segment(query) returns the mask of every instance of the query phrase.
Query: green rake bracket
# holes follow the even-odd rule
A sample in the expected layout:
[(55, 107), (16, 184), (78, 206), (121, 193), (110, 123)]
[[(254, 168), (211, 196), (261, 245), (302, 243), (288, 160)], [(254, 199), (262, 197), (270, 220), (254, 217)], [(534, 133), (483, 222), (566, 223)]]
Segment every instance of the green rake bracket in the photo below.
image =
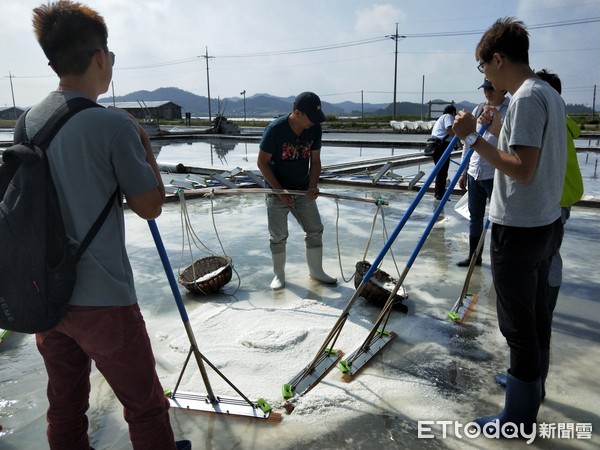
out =
[(369, 362), (372, 358), (382, 351), (386, 346), (394, 340), (397, 336), (396, 332), (391, 332), (378, 330), (371, 340), (367, 349), (360, 348), (354, 352), (345, 360), (341, 361), (338, 367), (342, 373), (342, 378), (348, 382), (352, 380), (354, 376), (358, 374)]
[(303, 395), (315, 386), (337, 363), (343, 356), (343, 351), (332, 349), (324, 349), (317, 362), (310, 371), (308, 366), (293, 378), (289, 383), (283, 384), (282, 389), (282, 395), (285, 400), (291, 399), (296, 395)]
[(263, 398), (259, 398), (257, 401), (257, 405), (264, 413), (268, 413), (273, 410), (272, 409), (272, 408), (267, 401)]
[(448, 317), (453, 321), (459, 321), (461, 318), (461, 316), (455, 312), (451, 312), (453, 311), (449, 312), (448, 313)]

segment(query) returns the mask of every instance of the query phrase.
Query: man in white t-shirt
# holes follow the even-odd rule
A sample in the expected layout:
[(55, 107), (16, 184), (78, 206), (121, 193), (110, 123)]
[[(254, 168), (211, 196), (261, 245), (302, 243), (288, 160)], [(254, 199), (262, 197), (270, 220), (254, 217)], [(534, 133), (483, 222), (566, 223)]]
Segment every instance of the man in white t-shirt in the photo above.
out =
[[(439, 142), (432, 156), (435, 164), (440, 160), (454, 134), (452, 127), (456, 113), (456, 109), (454, 105), (449, 105), (445, 107), (442, 114), (437, 120), (432, 129), (431, 138), (437, 139)], [(449, 157), (439, 170), (435, 180), (435, 197), (437, 200), (441, 200), (445, 192), (450, 161)]]

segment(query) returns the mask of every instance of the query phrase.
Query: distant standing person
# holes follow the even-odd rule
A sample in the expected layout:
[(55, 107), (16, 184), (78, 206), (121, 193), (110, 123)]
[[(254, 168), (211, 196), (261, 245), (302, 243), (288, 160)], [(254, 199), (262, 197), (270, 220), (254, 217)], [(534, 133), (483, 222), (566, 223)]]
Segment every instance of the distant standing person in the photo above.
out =
[[(169, 404), (157, 375), (151, 344), (136, 296), (133, 273), (126, 250), (123, 206), (120, 200), (114, 202), (105, 222), (77, 265), (77, 279), (67, 312), (58, 325), (46, 332), (36, 334), (36, 344), (43, 359), (48, 377), (47, 439), (51, 450), (89, 449), (88, 416), (92, 360), (124, 407), (124, 416), (129, 428), (129, 436), (135, 450), (158, 449), (191, 449), (190, 441), (175, 442), (169, 418)], [(130, 116), (121, 110), (96, 107), (76, 113), (60, 130), (47, 149), (48, 163), (56, 189), (67, 236), (75, 245), (81, 241), (113, 192), (119, 187), (132, 211), (143, 219), (153, 219), (161, 214), (165, 192), (147, 134)], [(15, 135), (15, 143), (36, 135), (55, 111), (71, 99), (85, 97), (95, 102), (98, 96), (107, 91), (112, 77), (115, 55), (107, 48), (108, 31), (103, 17), (90, 8), (79, 3), (62, 0), (33, 9), (33, 26), (36, 37), (53, 70), (59, 77), (58, 88), (30, 109), (26, 117), (25, 136)]]
[(274, 277), (270, 285), (271, 289), (282, 289), (285, 285), (286, 244), (288, 237), (288, 213), (292, 213), (305, 233), (306, 256), (310, 277), (327, 284), (337, 284), (337, 279), (326, 274), (322, 267), (323, 248), (322, 243), (323, 227), (316, 201), (319, 192), (318, 183), (321, 172), (321, 162), (320, 155), (322, 135), (321, 123), (326, 120), (319, 97), (314, 92), (303, 92), (296, 97), (292, 112), (273, 121), (265, 129), (260, 142), (257, 164), (265, 180), (272, 189), (279, 190), (283, 189), (307, 191), (307, 195), (291, 195), (283, 193), (267, 194), (266, 199), (269, 235)]
[[(473, 152), (470, 158), (468, 166), (458, 180), (459, 187), (463, 190), (468, 190), (469, 230), (469, 256), (465, 259), (458, 262), (457, 267), (469, 267), (472, 256), (475, 252), (483, 232), (484, 220), (486, 204), (492, 193), (495, 169), (480, 156), (477, 152)], [(483, 112), (485, 106), (494, 107), (496, 111), (490, 110), (495, 114), (499, 113), (503, 122), (510, 99), (505, 96), (506, 91), (497, 91), (488, 80), (484, 79), (483, 83), (479, 88), (483, 90), (487, 102), (479, 104), (473, 111), (474, 117), (479, 117)], [(483, 135), (484, 139), (497, 147), (498, 136), (487, 130)], [(482, 265), (482, 250), (476, 258), (476, 265)], [(463, 157), (470, 147), (464, 144), (463, 149)]]
[[(456, 114), (456, 109), (454, 105), (449, 105), (445, 107), (442, 114), (436, 121), (432, 129), (431, 138), (438, 140), (439, 142), (433, 155), (433, 160), (436, 165), (446, 149), (449, 142), (454, 135), (452, 128), (454, 122), (454, 118)], [(439, 170), (439, 171), (436, 177), (434, 190), (436, 200), (441, 200), (445, 192), (450, 161), (449, 157)]]
[(547, 292), (547, 283), (552, 257), (560, 246), (563, 228), (560, 205), (566, 168), (567, 143), (564, 101), (556, 91), (536, 75), (529, 65), (529, 35), (523, 23), (513, 18), (499, 19), (486, 31), (477, 45), (475, 53), (479, 69), (497, 90), (508, 90), (512, 97), (504, 124), (496, 113), (491, 117), (487, 106), (480, 120), (488, 124), (492, 131), (501, 127), (498, 148), (488, 142), (476, 133), (476, 117), (461, 110), (455, 121), (454, 132), (496, 169), (489, 216), (492, 223), (491, 238), (491, 253), (492, 273), (497, 300), (496, 307), (499, 327), (510, 349), (510, 367), (507, 371), (507, 381), (504, 408), (498, 415), (475, 419), (476, 423), (490, 431), (512, 424), (524, 429), (525, 434), (533, 432), (541, 399), (541, 344), (549, 342), (551, 322)]

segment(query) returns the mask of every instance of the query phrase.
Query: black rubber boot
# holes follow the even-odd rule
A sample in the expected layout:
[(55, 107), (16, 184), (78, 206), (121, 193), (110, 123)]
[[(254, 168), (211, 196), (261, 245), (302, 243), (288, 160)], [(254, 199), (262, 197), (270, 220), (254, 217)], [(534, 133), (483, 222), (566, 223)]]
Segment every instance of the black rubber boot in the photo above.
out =
[(494, 381), (501, 387), (506, 389), (507, 377), (506, 373), (499, 373), (494, 376)]
[[(545, 387), (545, 383), (547, 376), (549, 368), (549, 348), (544, 350), (540, 350), (540, 367), (541, 389), (541, 400), (544, 401), (546, 394)], [(507, 382), (507, 373), (499, 373), (494, 376), (494, 381), (501, 387), (506, 388)]]
[[(469, 238), (469, 256), (465, 259), (456, 263), (457, 266), (462, 267), (467, 267), (470, 265), (471, 259), (477, 248), (479, 242), (480, 236), (475, 237), (471, 236)], [(476, 266), (481, 266), (482, 262), (482, 251), (480, 251), (477, 257)]]
[(181, 440), (175, 442), (177, 450), (191, 450), (192, 448), (192, 446), (191, 441), (187, 440)]
[[(495, 423), (500, 427), (509, 422), (523, 428), (524, 433), (529, 434), (532, 432), (537, 419), (537, 414), (539, 409), (541, 397), (541, 384), (540, 379), (530, 382), (525, 382), (516, 378), (507, 371), (506, 378), (506, 384), (505, 405), (503, 411), (497, 415), (475, 419), (475, 422), (481, 427), (486, 426), (486, 430), (491, 434), (495, 432)], [(522, 436), (519, 429), (519, 435)]]
[(549, 348), (544, 350), (540, 350), (540, 367), (541, 389), (541, 400), (543, 401), (546, 395), (545, 386), (545, 382), (548, 374), (549, 368)]

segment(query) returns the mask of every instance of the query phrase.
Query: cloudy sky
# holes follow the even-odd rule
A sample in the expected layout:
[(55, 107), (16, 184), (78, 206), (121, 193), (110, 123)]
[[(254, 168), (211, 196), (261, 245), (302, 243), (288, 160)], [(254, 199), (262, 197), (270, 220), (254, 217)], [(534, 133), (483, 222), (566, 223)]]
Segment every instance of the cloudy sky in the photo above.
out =
[[(534, 69), (547, 68), (557, 73), (563, 81), (563, 96), (567, 102), (592, 106), (595, 85), (600, 85), (600, 0), (460, 0), (453, 2), (442, 0), (364, 1), (357, 0), (301, 1), (264, 0), (88, 0), (83, 2), (99, 11), (105, 17), (109, 30), (109, 47), (116, 55), (113, 83), (114, 95), (173, 86), (200, 95), (207, 95), (206, 53), (208, 57), (211, 97), (238, 97), (245, 89), (247, 97), (260, 93), (291, 97), (304, 90), (314, 90), (327, 102), (360, 101), (371, 103), (392, 102), (394, 89), (395, 32), (398, 23), (398, 38), (396, 101), (422, 102), (437, 99), (478, 102), (484, 97), (477, 88), (483, 80), (476, 68), (474, 49), (483, 32), (499, 17), (514, 16), (526, 22), (531, 37), (530, 62)], [(31, 24), (31, 10), (40, 4), (39, 0), (0, 0), (0, 40), (2, 47), (0, 58), (0, 106), (12, 106), (14, 100), (17, 106), (31, 106), (56, 87), (57, 81), (34, 37)]]

